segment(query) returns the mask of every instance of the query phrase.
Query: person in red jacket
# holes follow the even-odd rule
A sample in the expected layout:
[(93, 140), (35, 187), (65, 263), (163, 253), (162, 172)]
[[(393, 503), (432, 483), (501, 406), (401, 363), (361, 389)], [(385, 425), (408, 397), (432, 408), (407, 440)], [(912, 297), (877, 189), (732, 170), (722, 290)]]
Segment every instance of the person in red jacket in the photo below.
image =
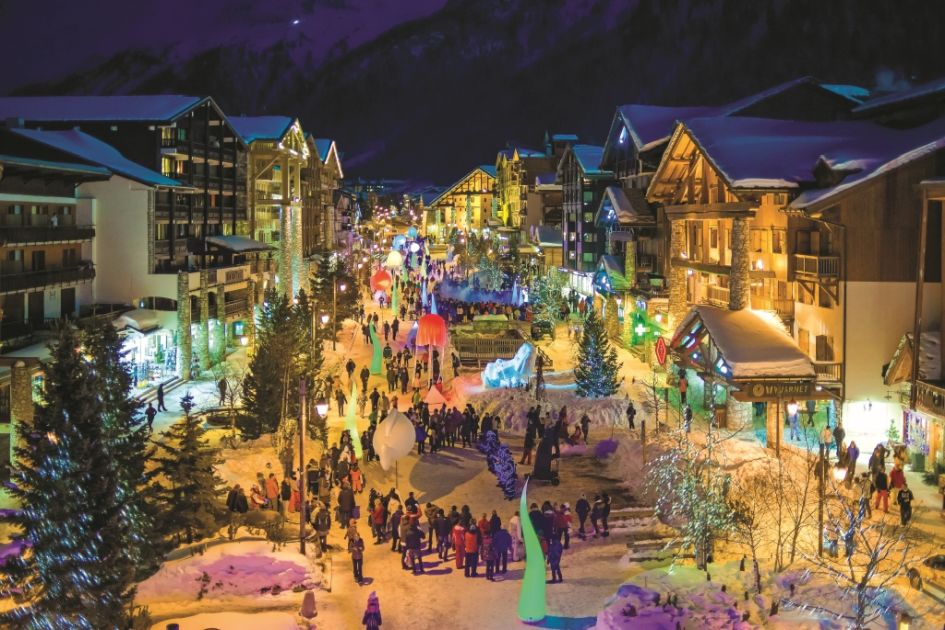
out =
[(480, 533), (477, 526), (473, 522), (465, 534), (464, 546), (465, 550), (465, 577), (478, 577), (477, 571), (478, 565), (479, 555)]
[(458, 521), (452, 530), (452, 541), (456, 554), (455, 561), (457, 569), (462, 569), (464, 566), (465, 552), (465, 540), (466, 530)]
[(386, 511), (382, 501), (377, 500), (373, 511), (371, 515), (371, 520), (376, 540), (376, 544), (380, 544), (386, 541), (384, 532), (386, 517)]
[(889, 473), (889, 480), (891, 489), (895, 490), (895, 494), (893, 496), (893, 502), (896, 503), (898, 497), (898, 493), (902, 488), (905, 483), (904, 471), (897, 462)]

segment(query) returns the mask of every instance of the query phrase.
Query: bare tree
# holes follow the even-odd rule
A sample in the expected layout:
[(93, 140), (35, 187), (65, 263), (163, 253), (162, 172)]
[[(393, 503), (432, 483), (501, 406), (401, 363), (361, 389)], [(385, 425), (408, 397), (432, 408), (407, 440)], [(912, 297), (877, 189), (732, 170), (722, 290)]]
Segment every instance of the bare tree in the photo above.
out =
[(900, 526), (886, 514), (873, 519), (868, 518), (867, 497), (850, 500), (833, 488), (828, 497), (824, 536), (829, 540), (824, 558), (817, 554), (808, 555), (807, 559), (815, 568), (815, 572), (829, 576), (852, 595), (855, 628), (864, 628), (882, 613), (878, 593), (904, 572), (915, 553), (916, 545), (909, 525)]

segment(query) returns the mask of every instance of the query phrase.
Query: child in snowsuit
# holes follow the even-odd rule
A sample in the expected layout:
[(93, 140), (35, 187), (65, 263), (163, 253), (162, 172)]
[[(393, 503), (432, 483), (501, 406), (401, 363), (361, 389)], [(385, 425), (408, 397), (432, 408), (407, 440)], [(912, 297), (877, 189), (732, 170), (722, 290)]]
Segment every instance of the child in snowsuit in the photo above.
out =
[(365, 627), (365, 630), (378, 630), (382, 623), (382, 621), (378, 598), (375, 592), (373, 592), (369, 595), (366, 608), (362, 619), (362, 623)]

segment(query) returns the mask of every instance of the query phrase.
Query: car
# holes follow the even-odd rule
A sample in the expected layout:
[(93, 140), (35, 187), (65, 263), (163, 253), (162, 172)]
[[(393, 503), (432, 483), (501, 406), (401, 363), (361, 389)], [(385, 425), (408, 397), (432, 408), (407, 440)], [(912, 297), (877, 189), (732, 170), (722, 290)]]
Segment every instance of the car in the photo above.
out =
[(553, 340), (555, 337), (555, 327), (553, 322), (546, 320), (532, 322), (531, 329), (531, 335), (534, 340), (539, 340), (543, 337), (546, 336)]

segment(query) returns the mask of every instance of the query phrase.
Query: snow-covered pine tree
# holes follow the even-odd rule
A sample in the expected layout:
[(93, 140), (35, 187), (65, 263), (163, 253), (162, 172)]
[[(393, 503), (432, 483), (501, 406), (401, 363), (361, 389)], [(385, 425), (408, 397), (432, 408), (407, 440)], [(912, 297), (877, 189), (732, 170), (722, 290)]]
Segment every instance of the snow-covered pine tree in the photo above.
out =
[(613, 395), (618, 390), (618, 372), (621, 364), (618, 363), (616, 351), (611, 345), (603, 324), (593, 308), (589, 307), (578, 351), (578, 361), (574, 371), (578, 395), (587, 398), (599, 398)]
[(163, 439), (157, 444), (163, 455), (153, 458), (157, 464), (156, 491), (167, 507), (159, 522), (159, 528), (164, 535), (176, 539), (177, 544), (192, 542), (213, 534), (224, 523), (225, 513), (223, 505), (223, 480), (215, 473), (215, 467), (218, 463), (218, 449), (210, 447), (201, 420), (189, 413), (193, 401), (189, 392), (180, 403), (187, 411), (185, 417), (176, 423), (167, 431), (162, 433)]
[(108, 385), (81, 351), (81, 336), (68, 323), (59, 329), (57, 339), (51, 346), (51, 358), (44, 365), (43, 401), (36, 407), (34, 418), (19, 425), (10, 490), (21, 508), (10, 519), (20, 532), (15, 537), (25, 552), (8, 558), (2, 567), (4, 591), (17, 594), (17, 606), (0, 615), (0, 623), (6, 627), (38, 629), (55, 628), (90, 629), (126, 627), (128, 618), (127, 608), (133, 597), (134, 572), (122, 556), (127, 552), (115, 543), (125, 540), (129, 504), (109, 448), (111, 435), (102, 419), (110, 414), (106, 405)]
[(110, 459), (115, 467), (119, 482), (117, 498), (124, 506), (123, 518), (118, 522), (118, 531), (102, 539), (116, 546), (116, 562), (123, 562), (140, 580), (157, 570), (166, 550), (155, 525), (157, 503), (148, 483), (153, 474), (146, 471), (146, 461), (155, 454), (149, 443), (150, 433), (141, 410), (141, 403), (131, 395), (132, 381), (129, 367), (116, 328), (106, 321), (85, 330), (85, 348), (102, 383), (101, 391), (105, 408), (102, 418)]

